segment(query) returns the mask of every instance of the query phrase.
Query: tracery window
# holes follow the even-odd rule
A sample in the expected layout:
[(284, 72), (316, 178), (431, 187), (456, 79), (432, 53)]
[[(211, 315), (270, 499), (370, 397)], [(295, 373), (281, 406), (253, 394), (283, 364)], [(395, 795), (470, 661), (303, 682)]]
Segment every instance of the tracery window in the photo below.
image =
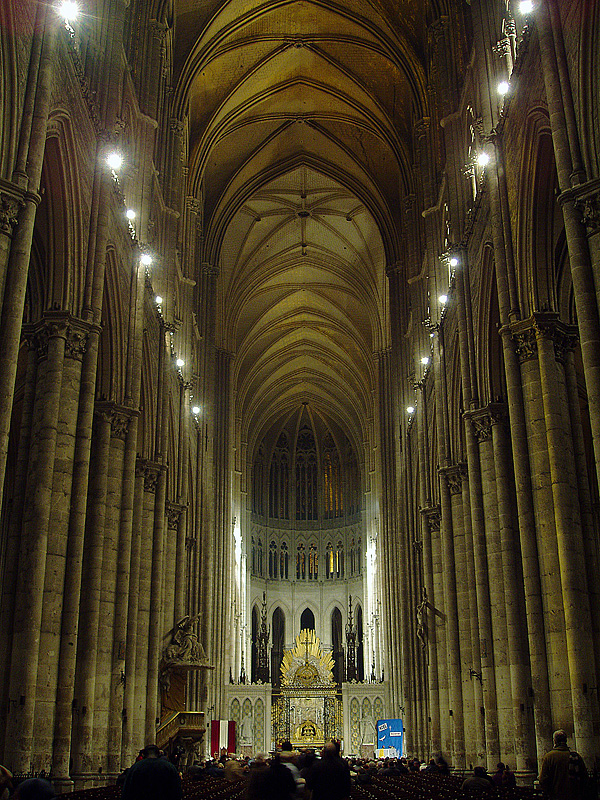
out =
[(275, 541), (271, 541), (269, 547), (269, 578), (273, 579), (277, 579), (277, 568), (278, 564), (277, 553), (277, 546)]
[(323, 442), (324, 453), (323, 456), (323, 511), (324, 517), (330, 519), (342, 516), (343, 510), (341, 473), (339, 453), (338, 452), (331, 434), (327, 433)]
[(359, 536), (356, 552), (357, 573), (361, 574), (362, 568), (362, 540)]
[(256, 574), (262, 577), (263, 573), (263, 548), (262, 539), (259, 538), (257, 542), (256, 568)]
[(317, 520), (317, 457), (315, 441), (313, 433), (306, 425), (299, 433), (296, 451), (296, 460), (295, 464), (296, 474), (296, 520)]
[(350, 546), (349, 550), (350, 556), (350, 574), (353, 575), (355, 574), (355, 540), (353, 537), (350, 542)]
[(297, 548), (296, 573), (296, 577), (298, 580), (305, 579), (306, 575), (306, 553), (304, 544), (300, 543)]
[(289, 519), (289, 443), (287, 433), (281, 432), (277, 444), (272, 456), (269, 474), (269, 517), (283, 519)]
[(347, 513), (353, 515), (359, 512), (361, 508), (360, 495), (360, 483), (358, 467), (354, 451), (348, 442), (345, 458), (345, 476), (347, 491)]
[(253, 575), (257, 573), (256, 543), (254, 537), (251, 537), (251, 571)]
[(288, 547), (286, 542), (283, 542), (281, 546), (280, 555), (280, 578), (288, 580)]
[(313, 543), (311, 543), (309, 549), (309, 579), (317, 579), (318, 575), (318, 554), (316, 545)]
[(334, 554), (332, 542), (328, 542), (326, 546), (326, 578), (328, 579), (333, 577), (334, 571)]
[(343, 544), (340, 539), (337, 544), (336, 553), (336, 575), (339, 579), (344, 577), (344, 555)]
[(258, 452), (257, 457), (254, 463), (252, 481), (253, 479), (252, 490), (252, 510), (255, 514), (264, 515), (264, 494), (265, 464), (263, 446), (261, 445)]

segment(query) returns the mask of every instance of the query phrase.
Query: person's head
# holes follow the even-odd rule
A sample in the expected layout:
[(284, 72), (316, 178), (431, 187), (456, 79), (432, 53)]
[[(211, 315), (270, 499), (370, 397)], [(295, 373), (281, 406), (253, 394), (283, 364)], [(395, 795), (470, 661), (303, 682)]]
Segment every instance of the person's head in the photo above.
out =
[(497, 771), (504, 771), (505, 769), (506, 768), (504, 763), (500, 762), (497, 765)]
[(476, 766), (473, 771), (474, 775), (477, 777), (487, 777), (487, 773), (484, 767), (480, 766)]
[(38, 778), (32, 778), (26, 780), (19, 784), (13, 796), (17, 800), (51, 800), (56, 796), (52, 785), (46, 780)]
[(161, 756), (161, 752), (159, 748), (154, 744), (149, 744), (143, 749), (142, 753), (145, 758), (152, 758), (156, 759)]
[(324, 747), (320, 755), (324, 758), (334, 758), (338, 753), (338, 751), (335, 742), (328, 742)]
[(282, 743), (281, 748), (282, 751), (292, 751), (292, 745), (290, 741), (285, 739)]
[(567, 736), (564, 730), (558, 730), (553, 733), (553, 741), (554, 745), (565, 745), (567, 742)]

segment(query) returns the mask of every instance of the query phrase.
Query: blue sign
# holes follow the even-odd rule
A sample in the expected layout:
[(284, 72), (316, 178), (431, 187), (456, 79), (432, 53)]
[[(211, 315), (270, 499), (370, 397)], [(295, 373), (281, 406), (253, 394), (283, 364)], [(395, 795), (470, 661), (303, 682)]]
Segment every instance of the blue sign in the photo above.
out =
[(377, 723), (377, 757), (401, 757), (402, 753), (403, 733), (403, 723), (402, 719), (390, 719), (386, 720), (379, 720)]

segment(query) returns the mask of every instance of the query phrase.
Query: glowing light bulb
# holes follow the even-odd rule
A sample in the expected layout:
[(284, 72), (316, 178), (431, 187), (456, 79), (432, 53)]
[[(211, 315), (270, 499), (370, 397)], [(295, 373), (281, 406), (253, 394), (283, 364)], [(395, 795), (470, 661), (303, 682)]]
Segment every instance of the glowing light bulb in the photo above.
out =
[(497, 90), (499, 95), (501, 96), (505, 96), (508, 92), (510, 88), (510, 84), (506, 81), (501, 81), (498, 83)]
[(410, 415), (414, 414), (415, 410), (416, 409), (412, 406), (408, 406), (406, 409), (407, 413)]
[(77, 18), (79, 14), (79, 9), (78, 4), (69, 0), (64, 0), (60, 4), (58, 8), (58, 12), (60, 16), (64, 19), (65, 23), (69, 24)]
[(521, 14), (526, 15), (531, 13), (534, 9), (534, 5), (532, 0), (522, 0), (519, 6), (519, 10)]
[(128, 220), (132, 221), (136, 218), (136, 214), (135, 210), (131, 209), (127, 209), (125, 213)]
[(458, 266), (459, 262), (459, 261), (457, 257), (451, 257), (449, 261), (450, 266), (453, 267), (453, 268)]
[(193, 406), (192, 409), (192, 413), (197, 416), (200, 412), (200, 410), (199, 406)]
[(121, 154), (113, 150), (106, 158), (106, 162), (110, 169), (114, 171), (118, 171), (122, 167), (123, 163), (123, 158)]
[(162, 296), (158, 295), (156, 295), (155, 299), (155, 303), (158, 305), (162, 305), (163, 301), (163, 300)]
[(176, 361), (176, 363), (177, 367), (181, 368), (182, 367), (185, 365), (185, 361), (183, 359), (179, 358)]
[(445, 305), (448, 301), (448, 296), (444, 294), (440, 295), (439, 298), (438, 297), (440, 304)]
[(424, 365), (428, 365), (430, 360), (429, 357), (425, 356), (421, 358), (421, 363)]
[(479, 153), (479, 154), (477, 158), (477, 162), (480, 167), (484, 167), (488, 165), (490, 160), (490, 156), (486, 153), (484, 152)]
[(140, 261), (142, 265), (146, 266), (150, 266), (153, 262), (153, 260), (150, 254), (146, 253), (142, 253), (140, 257)]

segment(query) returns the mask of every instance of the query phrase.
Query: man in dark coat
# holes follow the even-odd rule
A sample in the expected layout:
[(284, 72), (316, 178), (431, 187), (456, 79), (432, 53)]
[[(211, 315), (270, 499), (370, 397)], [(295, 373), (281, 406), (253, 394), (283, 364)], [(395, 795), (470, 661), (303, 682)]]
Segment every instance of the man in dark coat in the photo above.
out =
[(122, 800), (182, 800), (181, 778), (175, 766), (165, 758), (161, 758), (159, 748), (155, 745), (147, 745), (143, 751), (144, 758), (132, 765), (127, 772), (123, 785), (121, 796)]
[(567, 746), (567, 735), (562, 729), (553, 733), (553, 749), (544, 755), (541, 764), (539, 779), (540, 786), (548, 795), (551, 800), (580, 800), (585, 797), (588, 779), (587, 771), (582, 758)]
[(350, 770), (347, 763), (340, 757), (337, 745), (333, 741), (324, 746), (321, 755), (321, 759), (312, 766), (306, 775), (306, 788), (312, 790), (312, 800), (344, 800), (349, 797), (351, 789), (351, 781)]

